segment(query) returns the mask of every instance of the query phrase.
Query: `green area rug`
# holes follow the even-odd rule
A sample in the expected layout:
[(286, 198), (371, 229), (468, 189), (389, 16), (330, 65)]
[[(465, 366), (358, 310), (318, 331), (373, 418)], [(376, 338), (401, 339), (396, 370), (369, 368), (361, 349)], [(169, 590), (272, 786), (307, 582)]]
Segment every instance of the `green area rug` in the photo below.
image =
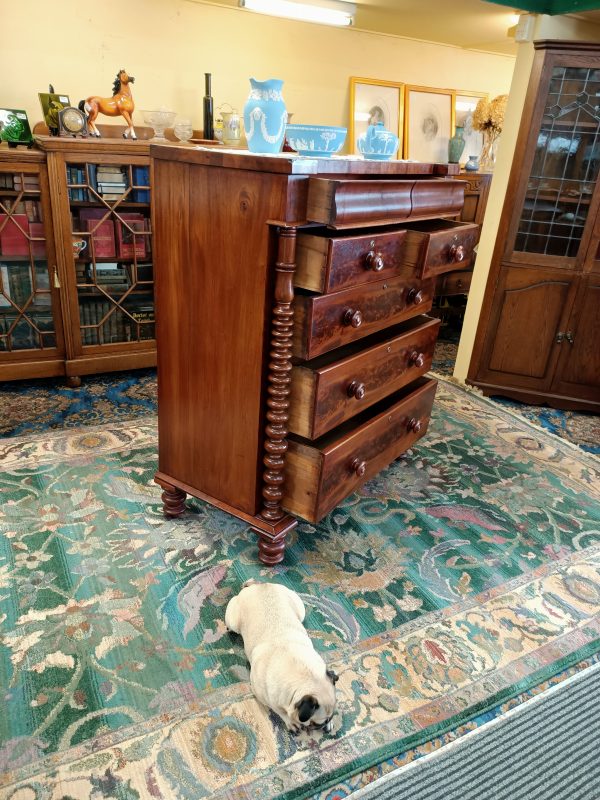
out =
[[(439, 735), (600, 651), (600, 485), (597, 460), (482, 398), (441, 382), (432, 422), (425, 440), (314, 527), (302, 522), (291, 538), (283, 565), (271, 570), (258, 564), (255, 537), (244, 524), (196, 500), (182, 519), (167, 522), (161, 515), (160, 489), (151, 481), (157, 463), (155, 418), (5, 439), (0, 450), (0, 797), (45, 800), (76, 798), (302, 798)], [(300, 592), (308, 608), (306, 623), (317, 647), (340, 675), (334, 732), (293, 737), (252, 698), (241, 640), (225, 631), (223, 616), (227, 601), (247, 577), (278, 580)]]

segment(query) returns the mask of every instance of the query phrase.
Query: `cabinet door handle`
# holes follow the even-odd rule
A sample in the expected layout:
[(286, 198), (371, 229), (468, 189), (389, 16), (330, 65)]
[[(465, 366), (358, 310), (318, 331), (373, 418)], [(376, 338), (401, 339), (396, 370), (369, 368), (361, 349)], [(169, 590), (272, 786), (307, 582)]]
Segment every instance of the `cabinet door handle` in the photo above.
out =
[(383, 270), (385, 263), (383, 256), (383, 254), (379, 251), (376, 252), (373, 248), (372, 250), (368, 252), (365, 258), (365, 265), (367, 269), (373, 270), (377, 272)]
[(452, 244), (449, 249), (449, 261), (454, 262), (460, 262), (464, 260), (466, 253), (463, 245)]
[(343, 324), (346, 326), (351, 326), (357, 328), (361, 326), (363, 320), (361, 311), (350, 308), (345, 311), (343, 317)]
[(350, 465), (350, 471), (355, 473), (359, 477), (363, 477), (365, 473), (366, 469), (366, 462), (362, 461), (358, 458), (354, 458)]
[(408, 361), (410, 366), (415, 366), (419, 368), (423, 367), (424, 363), (424, 354), (414, 351), (410, 355)]
[(420, 420), (416, 418), (410, 418), (407, 422), (407, 428), (409, 432), (413, 432), (418, 433), (420, 430), (422, 425)]
[(574, 343), (574, 339), (573, 335), (571, 331), (567, 331), (565, 335), (565, 338), (569, 344), (573, 344)]
[(365, 396), (366, 391), (364, 384), (357, 381), (352, 381), (347, 388), (347, 393), (349, 397), (353, 397), (358, 400), (362, 400)]
[(423, 295), (422, 291), (415, 288), (413, 288), (408, 291), (407, 296), (407, 302), (415, 305), (419, 305), (423, 300)]

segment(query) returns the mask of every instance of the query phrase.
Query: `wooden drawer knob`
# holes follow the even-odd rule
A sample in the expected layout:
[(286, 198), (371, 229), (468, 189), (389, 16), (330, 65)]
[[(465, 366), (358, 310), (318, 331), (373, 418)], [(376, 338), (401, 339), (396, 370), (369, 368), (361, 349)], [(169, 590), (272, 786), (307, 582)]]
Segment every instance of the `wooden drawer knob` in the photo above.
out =
[(376, 271), (380, 271), (384, 269), (385, 264), (383, 256), (381, 252), (377, 252), (374, 250), (370, 250), (365, 259), (366, 268)]
[(355, 473), (359, 477), (363, 477), (365, 473), (366, 469), (366, 463), (358, 458), (354, 458), (350, 465), (350, 471)]
[(415, 305), (418, 305), (423, 302), (423, 295), (422, 291), (414, 288), (413, 288), (408, 291), (407, 298), (408, 303), (411, 303)]
[(347, 388), (347, 393), (349, 397), (353, 397), (358, 400), (362, 400), (365, 396), (365, 388), (364, 384), (357, 381), (352, 381)]
[(408, 431), (418, 433), (421, 428), (421, 420), (414, 418), (410, 418), (407, 423), (407, 427)]
[(343, 319), (343, 324), (346, 326), (351, 326), (358, 329), (362, 324), (362, 313), (358, 310), (351, 309), (347, 309), (344, 314)]
[(424, 354), (414, 351), (410, 355), (408, 361), (409, 361), (409, 365), (418, 367), (419, 368), (423, 367), (425, 359), (424, 358)]
[(464, 260), (466, 253), (463, 245), (452, 244), (449, 249), (449, 261), (454, 262), (460, 262)]

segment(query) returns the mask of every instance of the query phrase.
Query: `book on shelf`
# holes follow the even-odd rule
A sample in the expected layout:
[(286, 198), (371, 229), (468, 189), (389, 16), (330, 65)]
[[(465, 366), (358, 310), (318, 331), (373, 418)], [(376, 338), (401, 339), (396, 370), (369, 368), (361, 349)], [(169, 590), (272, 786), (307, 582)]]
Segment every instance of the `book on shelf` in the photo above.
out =
[(0, 214), (0, 253), (3, 255), (20, 255), (29, 256), (29, 242), (28, 238), (29, 228), (29, 221), (25, 214), (14, 214), (8, 219), (6, 214)]
[[(137, 187), (149, 187), (149, 170), (148, 166), (136, 166), (138, 165), (132, 167), (133, 177), (133, 184)], [(137, 188), (133, 190), (133, 201), (135, 202), (150, 203), (150, 193), (149, 188)]]
[(33, 191), (40, 192), (40, 185), (38, 175), (24, 175), (16, 174), (13, 178), (14, 191)]
[(29, 232), (31, 239), (32, 256), (45, 256), (46, 252), (46, 246), (44, 230), (44, 225), (40, 222), (33, 222), (29, 221)]
[(115, 245), (114, 226), (111, 219), (100, 221), (96, 219), (84, 219), (86, 231), (90, 233), (90, 242), (88, 248), (88, 252), (93, 256), (97, 258), (110, 258), (115, 257)]
[(9, 273), (9, 266), (5, 264), (0, 264), (0, 308), (12, 308), (13, 306), (10, 302), (11, 296), (10, 292)]
[(137, 282), (146, 282), (150, 283), (153, 282), (153, 267), (152, 263), (137, 263)]
[[(144, 232), (148, 231), (148, 226), (147, 221), (142, 213), (121, 213), (120, 216), (122, 222), (115, 220), (117, 247), (117, 253), (119, 258), (133, 258), (134, 254), (138, 258), (145, 258), (147, 255), (147, 236)], [(141, 235), (134, 235), (137, 233), (141, 233)]]
[(14, 176), (9, 173), (0, 173), (0, 189), (6, 189), (12, 191), (14, 190)]
[(17, 307), (23, 308), (32, 293), (32, 288), (31, 269), (29, 263), (11, 263), (2, 265), (2, 269), (3, 287), (9, 286), (7, 295)]
[(68, 165), (66, 166), (67, 174), (67, 180), (68, 184), (79, 184), (79, 186), (71, 186), (68, 190), (69, 199), (72, 201), (85, 201), (87, 198), (87, 188), (83, 188), (86, 183), (86, 177), (84, 168), (78, 166)]

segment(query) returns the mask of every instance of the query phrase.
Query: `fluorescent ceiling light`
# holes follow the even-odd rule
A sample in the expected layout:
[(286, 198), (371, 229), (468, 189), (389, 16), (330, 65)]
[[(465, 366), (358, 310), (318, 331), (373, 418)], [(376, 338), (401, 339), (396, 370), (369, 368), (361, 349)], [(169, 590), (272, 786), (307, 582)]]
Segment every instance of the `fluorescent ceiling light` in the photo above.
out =
[(251, 11), (299, 20), (339, 26), (348, 26), (352, 24), (356, 4), (332, 0), (317, 0), (313, 3), (305, 2), (296, 2), (296, 0), (239, 0), (239, 5)]

